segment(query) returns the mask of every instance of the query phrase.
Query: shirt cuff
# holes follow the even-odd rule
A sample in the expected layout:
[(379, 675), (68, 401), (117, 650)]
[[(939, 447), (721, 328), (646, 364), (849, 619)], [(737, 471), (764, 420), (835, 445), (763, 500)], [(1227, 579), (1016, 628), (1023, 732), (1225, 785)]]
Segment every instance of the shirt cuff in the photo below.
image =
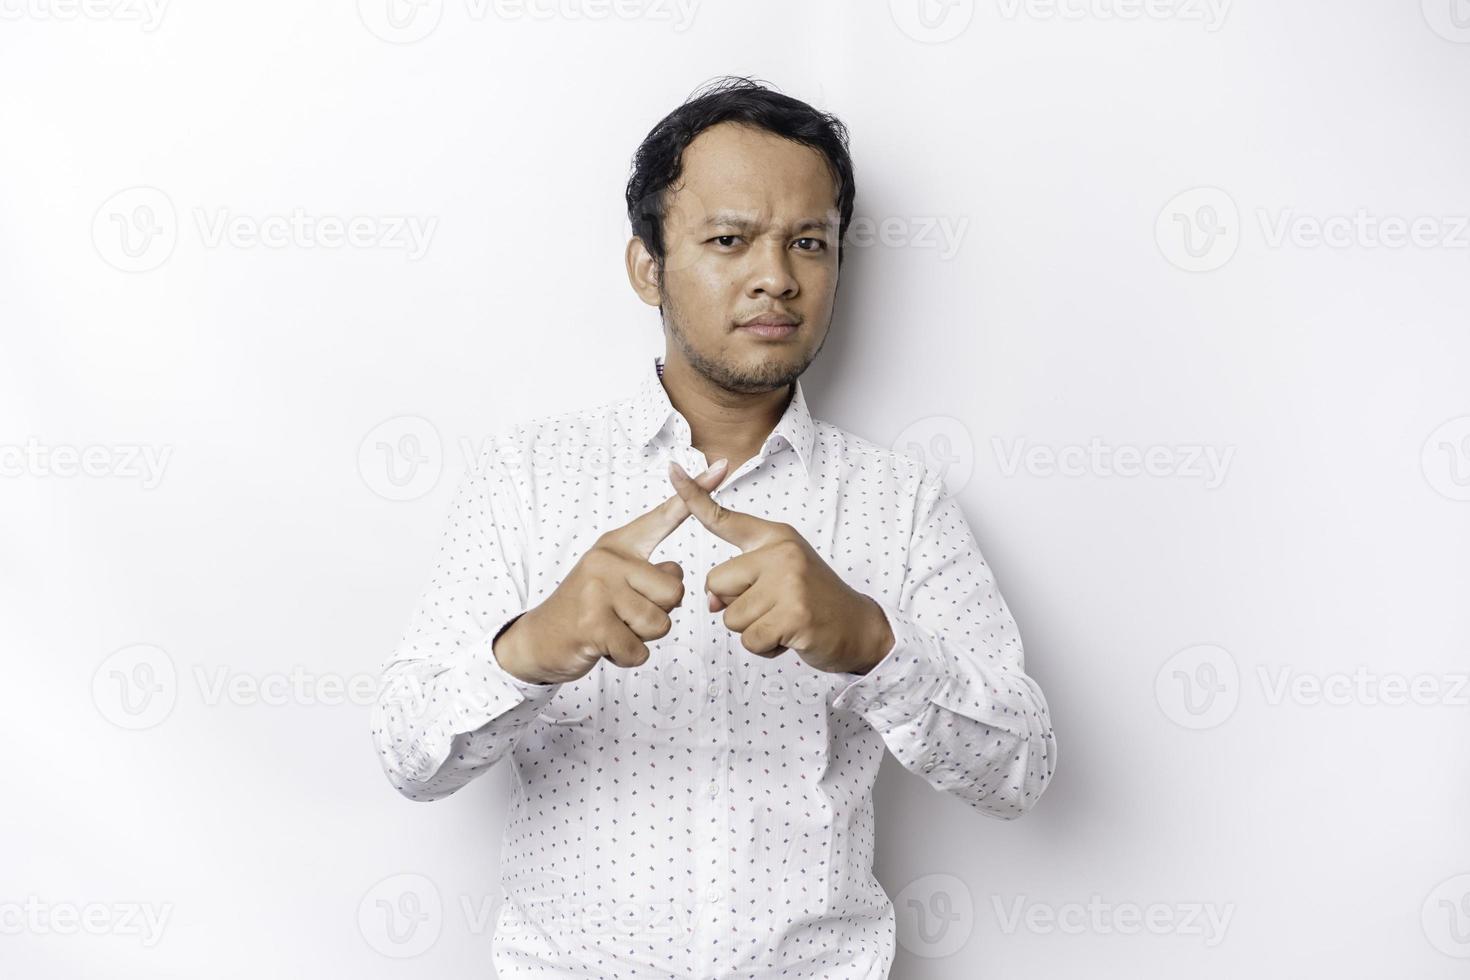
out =
[(454, 668), (458, 682), (451, 685), (455, 692), (447, 709), (425, 733), (424, 737), (404, 766), (409, 779), (422, 782), (438, 771), (450, 755), (455, 737), (474, 732), (494, 722), (498, 728), (518, 728), (530, 722), (561, 687), (561, 683), (538, 684), (523, 680), (507, 672), (495, 656), (492, 645), (497, 632), (486, 635), (469, 653), (465, 663)]
[(843, 672), (838, 675), (852, 679), (833, 700), (832, 706), (859, 714), (881, 733), (912, 721), (921, 715), (937, 692), (951, 681), (951, 673), (935, 641), (913, 618), (889, 604), (876, 600), (883, 613), (896, 640), (883, 659), (865, 674)]

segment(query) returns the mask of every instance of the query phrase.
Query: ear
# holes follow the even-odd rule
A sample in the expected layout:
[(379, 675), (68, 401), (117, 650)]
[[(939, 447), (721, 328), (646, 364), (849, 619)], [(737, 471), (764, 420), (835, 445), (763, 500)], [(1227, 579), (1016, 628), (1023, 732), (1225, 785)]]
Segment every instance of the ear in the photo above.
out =
[(645, 304), (656, 307), (661, 305), (657, 264), (652, 254), (641, 239), (635, 236), (629, 240), (625, 250), (625, 265), (630, 284), (635, 292)]

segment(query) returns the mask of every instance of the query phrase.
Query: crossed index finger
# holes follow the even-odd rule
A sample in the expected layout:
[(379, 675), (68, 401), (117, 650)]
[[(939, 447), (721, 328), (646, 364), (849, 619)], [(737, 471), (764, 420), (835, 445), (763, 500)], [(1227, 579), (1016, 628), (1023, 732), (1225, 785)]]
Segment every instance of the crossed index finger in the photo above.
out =
[(756, 516), (731, 510), (714, 501), (705, 487), (689, 476), (677, 462), (670, 461), (670, 476), (679, 496), (690, 513), (715, 535), (746, 551), (760, 546), (780, 536), (777, 525)]
[[(618, 544), (641, 560), (647, 561), (659, 544), (681, 524), (690, 514), (690, 510), (680, 495), (676, 493), (654, 508), (613, 532)], [(703, 489), (706, 484), (711, 487), (718, 485), (724, 474), (728, 460), (721, 459), (716, 461), (695, 480), (691, 478), (690, 483)]]

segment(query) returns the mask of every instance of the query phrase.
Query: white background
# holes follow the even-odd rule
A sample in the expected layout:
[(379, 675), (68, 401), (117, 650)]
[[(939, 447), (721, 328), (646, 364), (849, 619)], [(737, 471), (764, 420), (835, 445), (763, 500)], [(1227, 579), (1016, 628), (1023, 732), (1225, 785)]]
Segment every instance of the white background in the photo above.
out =
[[(879, 877), (899, 907), (898, 978), (1459, 978), (1470, 944), (1470, 692), (1463, 687), (1470, 630), (1470, 341), (1467, 337), (1470, 6), (1464, 0), (1151, 2), (768, 2), (487, 7), (475, 0), (434, 0), (391, 23), (381, 2), (128, 3), (0, 2), (0, 639), (4, 653), (0, 972), (13, 977), (487, 977), (508, 769), (501, 766), (447, 801), (415, 806), (388, 787), (369, 743), (367, 706), (329, 685), (370, 685), (425, 582), (466, 446), (508, 423), (620, 398), (663, 345), (655, 316), (625, 284), (622, 187), (638, 140), (701, 81), (728, 72), (754, 75), (839, 116), (852, 128), (858, 214), (830, 341), (804, 380), (816, 415), (883, 444), (943, 459), (1016, 619), (1056, 723), (1060, 768), (1039, 806), (1017, 823), (988, 820), (886, 760), (877, 788)], [(266, 246), (249, 236), (298, 211), (329, 230)], [(406, 911), (405, 892), (429, 901), (411, 943), (387, 935), (383, 908)], [(1115, 464), (1153, 447), (1153, 474), (1126, 475)], [(356, 218), (361, 242), (334, 245), (329, 224)], [(394, 227), (401, 217), (430, 231), (416, 251)]]

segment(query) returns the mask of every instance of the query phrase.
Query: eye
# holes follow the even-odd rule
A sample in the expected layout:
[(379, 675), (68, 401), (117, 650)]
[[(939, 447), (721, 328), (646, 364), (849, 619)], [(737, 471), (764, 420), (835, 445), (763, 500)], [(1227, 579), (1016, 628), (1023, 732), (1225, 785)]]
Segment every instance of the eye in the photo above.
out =
[(717, 242), (726, 247), (730, 247), (730, 243), (726, 240), (739, 239), (739, 235), (721, 235), (711, 239), (709, 241)]
[(801, 242), (812, 242), (816, 244), (817, 248), (805, 248), (800, 250), (809, 251), (819, 251), (827, 249), (827, 243), (819, 239), (810, 237), (805, 237), (796, 241)]

